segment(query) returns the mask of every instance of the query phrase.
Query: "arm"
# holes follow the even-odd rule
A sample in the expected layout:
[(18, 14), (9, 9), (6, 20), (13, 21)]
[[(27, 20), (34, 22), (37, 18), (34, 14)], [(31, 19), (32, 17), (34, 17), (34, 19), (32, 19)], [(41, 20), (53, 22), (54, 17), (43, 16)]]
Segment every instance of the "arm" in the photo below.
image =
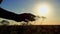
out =
[(18, 19), (18, 14), (16, 14), (12, 12), (10, 12), (1, 8), (0, 9), (0, 18), (3, 18), (13, 20), (18, 21), (19, 17)]

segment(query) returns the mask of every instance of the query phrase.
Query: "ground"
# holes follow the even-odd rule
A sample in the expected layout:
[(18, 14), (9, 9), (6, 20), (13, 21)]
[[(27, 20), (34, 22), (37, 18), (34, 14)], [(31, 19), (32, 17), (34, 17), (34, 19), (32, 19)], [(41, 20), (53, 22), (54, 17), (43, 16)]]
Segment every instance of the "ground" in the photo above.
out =
[(15, 26), (7, 26), (3, 25), (5, 26), (0, 26), (0, 34), (60, 34), (60, 26), (58, 25), (35, 25), (23, 26), (13, 25)]

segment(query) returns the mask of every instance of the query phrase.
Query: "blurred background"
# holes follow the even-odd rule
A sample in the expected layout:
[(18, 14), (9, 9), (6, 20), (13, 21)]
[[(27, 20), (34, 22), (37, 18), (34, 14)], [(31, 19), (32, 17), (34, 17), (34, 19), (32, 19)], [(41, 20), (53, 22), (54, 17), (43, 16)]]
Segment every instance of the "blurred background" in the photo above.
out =
[[(31, 13), (35, 15), (41, 17), (36, 19), (38, 20), (32, 22), (28, 22), (31, 23), (33, 25), (60, 25), (60, 0), (3, 0), (2, 4), (0, 4), (0, 6), (6, 10), (9, 10), (7, 11), (13, 12), (17, 14), (27, 13)], [(18, 22), (11, 20), (0, 18), (0, 22), (3, 22), (1, 21), (5, 20), (10, 23), (8, 24), (10, 25), (22, 25), (20, 24), (24, 22)], [(1, 26), (3, 24), (1, 23), (0, 23)]]

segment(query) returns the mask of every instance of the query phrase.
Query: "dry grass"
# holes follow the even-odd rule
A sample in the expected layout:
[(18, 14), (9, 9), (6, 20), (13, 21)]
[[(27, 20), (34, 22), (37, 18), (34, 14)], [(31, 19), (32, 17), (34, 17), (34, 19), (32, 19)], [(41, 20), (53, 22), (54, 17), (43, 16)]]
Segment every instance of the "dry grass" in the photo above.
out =
[(35, 25), (23, 26), (13, 25), (15, 26), (10, 25), (12, 26), (7, 26), (3, 25), (5, 26), (0, 26), (0, 34), (6, 34), (4, 33), (9, 34), (60, 34), (60, 26), (58, 25)]

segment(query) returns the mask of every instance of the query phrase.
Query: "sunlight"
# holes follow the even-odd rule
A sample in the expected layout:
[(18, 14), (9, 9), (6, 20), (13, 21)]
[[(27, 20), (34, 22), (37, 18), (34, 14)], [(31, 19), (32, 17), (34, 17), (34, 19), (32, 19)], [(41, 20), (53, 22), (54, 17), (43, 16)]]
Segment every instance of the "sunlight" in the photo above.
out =
[(38, 12), (40, 16), (45, 16), (49, 13), (50, 9), (48, 5), (44, 4), (42, 6), (41, 4), (38, 8)]
[(45, 16), (47, 14), (48, 10), (49, 9), (45, 6), (41, 6), (38, 10), (38, 12), (41, 16)]
[(40, 16), (45, 16), (45, 17), (49, 16), (50, 13), (50, 16), (53, 11), (53, 9), (52, 4), (46, 3), (38, 3), (37, 5), (36, 3), (33, 9), (34, 13)]
[[(42, 3), (39, 3), (35, 4), (32, 10), (33, 10), (34, 14), (36, 14), (36, 15), (41, 17), (42, 16), (46, 17), (48, 20), (51, 19), (53, 13), (54, 15), (53, 11), (54, 13), (54, 5), (49, 3), (44, 3), (46, 2)], [(41, 19), (38, 19), (40, 20), (36, 22), (39, 22), (35, 24), (38, 24), (36, 25), (41, 24)], [(45, 23), (47, 22), (43, 22), (43, 24)]]

